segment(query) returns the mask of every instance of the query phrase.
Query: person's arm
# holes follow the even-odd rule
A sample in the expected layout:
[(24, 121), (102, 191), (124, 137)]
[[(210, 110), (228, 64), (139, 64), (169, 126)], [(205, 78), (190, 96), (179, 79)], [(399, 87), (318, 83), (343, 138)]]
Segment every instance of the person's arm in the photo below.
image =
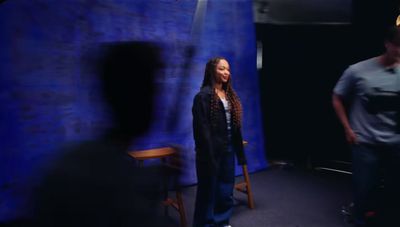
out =
[(345, 107), (341, 97), (339, 95), (335, 94), (333, 94), (332, 99), (333, 107), (340, 121), (344, 128), (347, 142), (350, 144), (356, 144), (357, 142), (357, 137), (353, 130), (352, 129), (349, 123), (349, 121), (347, 116)]
[(247, 160), (244, 151), (244, 146), (243, 142), (244, 142), (242, 134), (241, 129), (238, 129), (237, 136), (237, 140), (239, 152), (238, 150), (237, 155), (237, 160), (239, 165), (245, 165), (247, 164)]
[(193, 119), (193, 130), (197, 149), (196, 152), (202, 152), (197, 156), (202, 158), (208, 165), (210, 170), (216, 170), (217, 166), (217, 162), (214, 158), (214, 154), (211, 131), (211, 124), (209, 116), (209, 111), (206, 110), (209, 108), (209, 99), (204, 95), (196, 95), (193, 105), (192, 109)]

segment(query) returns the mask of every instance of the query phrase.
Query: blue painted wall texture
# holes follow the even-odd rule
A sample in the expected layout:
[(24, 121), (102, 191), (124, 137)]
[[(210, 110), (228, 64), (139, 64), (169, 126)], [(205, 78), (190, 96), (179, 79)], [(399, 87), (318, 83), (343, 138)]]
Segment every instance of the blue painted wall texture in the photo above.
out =
[[(100, 135), (110, 123), (99, 90), (95, 73), (88, 66), (90, 49), (101, 43), (119, 41), (154, 41), (162, 44), (165, 67), (157, 77), (157, 94), (155, 102), (155, 117), (149, 132), (136, 140), (132, 145), (132, 149), (143, 149), (171, 144), (181, 144), (185, 149), (185, 167), (183, 184), (192, 184), (196, 182), (194, 163), (191, 108), (193, 99), (201, 84), (205, 65), (208, 59), (214, 56), (225, 56), (231, 63), (234, 86), (242, 100), (244, 111), (243, 137), (250, 142), (246, 149), (249, 170), (253, 172), (267, 167), (265, 156), (258, 88), (258, 78), (256, 68), (256, 49), (251, 0), (209, 0), (207, 6), (204, 18), (200, 17), (197, 30), (191, 33), (196, 11), (197, 1), (181, 0), (145, 0), (141, 1), (115, 0), (70, 0), (64, 1), (42, 0), (10, 0), (0, 4), (0, 186), (0, 221), (10, 220), (26, 215), (26, 207), (29, 202), (31, 191), (40, 176), (39, 168), (57, 157), (59, 148), (66, 143), (92, 139)], [(194, 51), (192, 57), (188, 58), (187, 52), (191, 47)]]

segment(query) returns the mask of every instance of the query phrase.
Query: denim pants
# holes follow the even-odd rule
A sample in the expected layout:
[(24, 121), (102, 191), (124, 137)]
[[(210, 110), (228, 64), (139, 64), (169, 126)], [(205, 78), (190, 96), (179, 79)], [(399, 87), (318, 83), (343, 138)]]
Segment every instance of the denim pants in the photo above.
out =
[[(399, 210), (400, 202), (399, 198), (400, 188), (400, 150), (398, 145), (378, 145), (358, 144), (353, 146), (352, 153), (353, 177), (354, 209), (354, 214), (355, 224), (362, 225), (366, 223), (365, 213), (369, 211), (379, 211), (380, 223), (390, 223), (391, 225), (400, 226), (400, 215), (395, 213)], [(383, 185), (382, 189), (379, 188)]]
[(234, 152), (227, 152), (222, 154), (218, 164), (218, 168), (217, 172), (213, 173), (204, 169), (204, 166), (200, 163), (196, 161), (196, 166), (198, 182), (195, 206), (193, 226), (198, 227), (224, 226), (229, 224), (229, 220), (231, 216), (233, 208), (233, 191), (235, 176), (235, 165)]

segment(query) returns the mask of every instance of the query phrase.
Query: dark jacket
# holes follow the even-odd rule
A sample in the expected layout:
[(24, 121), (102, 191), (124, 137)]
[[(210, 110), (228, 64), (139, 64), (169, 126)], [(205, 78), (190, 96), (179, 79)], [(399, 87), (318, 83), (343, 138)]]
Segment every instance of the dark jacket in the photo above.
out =
[[(220, 156), (223, 152), (228, 152), (228, 134), (226, 117), (224, 108), (221, 100), (219, 99), (220, 111), (217, 111), (215, 118), (216, 122), (212, 125), (210, 121), (210, 102), (213, 91), (211, 87), (207, 86), (202, 88), (200, 92), (195, 96), (192, 109), (193, 117), (193, 128), (196, 151), (196, 161), (201, 163), (209, 167), (209, 169), (214, 171), (218, 168), (217, 164)], [(231, 128), (231, 140), (234, 151), (235, 152), (240, 165), (246, 164), (246, 161), (243, 149), (243, 141), (240, 127), (235, 127), (232, 123)]]

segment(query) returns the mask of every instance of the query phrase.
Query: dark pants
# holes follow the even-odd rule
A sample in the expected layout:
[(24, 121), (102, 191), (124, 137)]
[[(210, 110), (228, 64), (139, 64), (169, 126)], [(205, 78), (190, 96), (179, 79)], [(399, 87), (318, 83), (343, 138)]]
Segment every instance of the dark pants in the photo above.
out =
[(355, 144), (352, 152), (354, 203), (354, 212), (355, 224), (363, 226), (366, 222), (366, 213), (370, 211), (378, 211), (379, 218), (379, 222), (383, 224), (390, 223), (394, 226), (400, 226), (400, 215), (397, 213), (400, 207), (399, 195), (400, 191), (400, 151), (399, 146)]
[(233, 192), (235, 172), (235, 165), (234, 152), (228, 152), (223, 154), (222, 154), (218, 164), (218, 169), (215, 173), (208, 170), (206, 165), (197, 160), (196, 161), (196, 166), (198, 182), (195, 207), (193, 226), (198, 227), (206, 227), (228, 225), (233, 208)]

